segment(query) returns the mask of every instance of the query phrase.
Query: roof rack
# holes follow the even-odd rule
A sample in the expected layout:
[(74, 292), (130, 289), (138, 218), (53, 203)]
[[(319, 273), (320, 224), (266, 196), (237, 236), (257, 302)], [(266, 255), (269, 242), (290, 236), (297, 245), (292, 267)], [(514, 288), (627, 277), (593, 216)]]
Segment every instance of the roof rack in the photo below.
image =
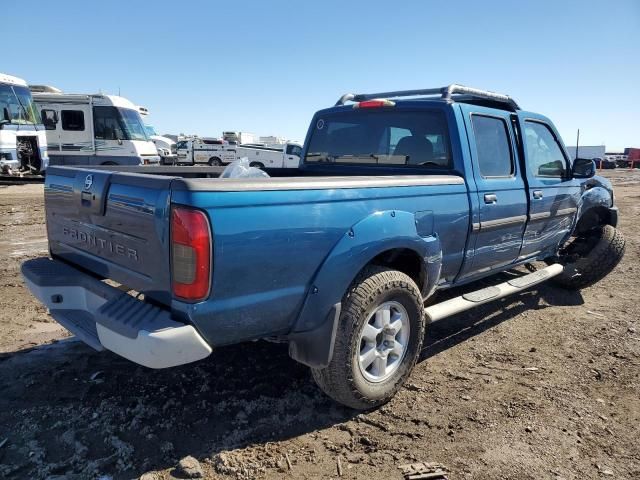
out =
[(349, 93), (342, 96), (334, 106), (344, 105), (348, 101), (358, 102), (380, 98), (411, 97), (440, 95), (440, 98), (449, 101), (455, 101), (454, 95), (459, 94), (463, 94), (465, 100), (469, 101), (473, 99), (482, 99), (496, 102), (505, 103), (514, 110), (519, 110), (520, 108), (513, 98), (507, 95), (492, 92), (464, 86), (456, 84), (452, 84), (445, 87), (425, 89), (397, 91), (365, 94), (355, 94)]

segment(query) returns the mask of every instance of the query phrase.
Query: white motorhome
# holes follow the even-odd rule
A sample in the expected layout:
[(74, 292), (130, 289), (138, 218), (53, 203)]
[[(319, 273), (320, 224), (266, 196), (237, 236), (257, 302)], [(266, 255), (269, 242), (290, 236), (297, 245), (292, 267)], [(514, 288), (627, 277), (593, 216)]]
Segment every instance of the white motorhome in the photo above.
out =
[(32, 85), (30, 89), (46, 130), (51, 165), (126, 165), (157, 164), (160, 160), (156, 147), (147, 134), (137, 106), (124, 97), (99, 94), (67, 94), (51, 86)]
[(153, 126), (147, 123), (146, 116), (149, 115), (149, 111), (146, 107), (138, 106), (139, 113), (143, 119), (146, 132), (150, 139), (155, 145), (160, 157), (160, 163), (165, 164), (175, 164), (177, 160), (176, 149), (176, 142), (170, 138), (159, 135), (158, 134)]
[(226, 140), (195, 138), (193, 139), (178, 141), (177, 147), (178, 162), (184, 164), (219, 166), (228, 164), (240, 158), (248, 158), (250, 165), (260, 168), (298, 168), (301, 156), (301, 145), (289, 143), (271, 147), (255, 145), (231, 145)]
[(0, 173), (39, 173), (47, 168), (49, 160), (47, 150), (46, 134), (39, 113), (33, 102), (32, 96), (25, 81), (19, 78), (9, 75), (0, 73)]
[(169, 138), (164, 136), (158, 135), (155, 129), (152, 125), (145, 124), (145, 128), (149, 137), (156, 147), (161, 160), (159, 161), (163, 164), (173, 164), (177, 162), (177, 151), (176, 142)]

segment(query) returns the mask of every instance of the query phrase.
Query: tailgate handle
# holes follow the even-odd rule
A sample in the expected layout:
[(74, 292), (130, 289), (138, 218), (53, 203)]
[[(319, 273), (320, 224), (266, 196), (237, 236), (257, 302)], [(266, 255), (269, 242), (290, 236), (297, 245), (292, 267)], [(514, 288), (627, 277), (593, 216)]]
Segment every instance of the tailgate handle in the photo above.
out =
[(84, 170), (76, 172), (74, 183), (74, 192), (77, 204), (81, 207), (81, 211), (96, 215), (104, 215), (105, 213), (107, 195), (109, 188), (112, 171)]

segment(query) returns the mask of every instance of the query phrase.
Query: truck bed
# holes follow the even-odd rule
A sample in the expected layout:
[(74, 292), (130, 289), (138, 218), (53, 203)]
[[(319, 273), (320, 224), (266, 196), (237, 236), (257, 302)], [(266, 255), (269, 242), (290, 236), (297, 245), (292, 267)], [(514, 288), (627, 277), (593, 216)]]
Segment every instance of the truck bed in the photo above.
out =
[[(238, 179), (194, 178), (219, 174), (221, 168), (130, 167), (90, 168), (52, 167), (47, 172), (45, 191), (48, 236), (52, 256), (99, 277), (110, 279), (144, 294), (146, 298), (171, 309), (174, 316), (195, 324), (210, 345), (218, 345), (289, 331), (296, 319), (317, 272), (349, 232), (373, 228), (370, 237), (374, 240), (384, 227), (375, 226), (375, 216), (399, 210), (398, 220), (433, 243), (435, 231), (446, 234), (449, 241), (441, 247), (445, 268), (438, 275), (452, 280), (462, 262), (470, 219), (467, 187), (462, 177), (451, 175), (335, 176), (305, 176)], [(171, 291), (170, 216), (173, 205), (187, 206), (206, 212), (213, 232), (211, 294), (205, 303), (189, 304), (176, 300)], [(379, 245), (366, 243), (357, 247), (367, 254)], [(410, 240), (399, 234), (396, 243), (402, 245)]]

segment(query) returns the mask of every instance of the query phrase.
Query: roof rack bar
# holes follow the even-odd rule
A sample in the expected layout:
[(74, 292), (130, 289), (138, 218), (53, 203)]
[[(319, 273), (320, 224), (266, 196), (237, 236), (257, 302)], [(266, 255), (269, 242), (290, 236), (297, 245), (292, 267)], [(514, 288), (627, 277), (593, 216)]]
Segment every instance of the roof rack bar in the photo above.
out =
[(465, 94), (480, 98), (484, 98), (496, 101), (508, 103), (513, 108), (517, 110), (521, 108), (512, 98), (507, 95), (497, 93), (455, 84), (452, 84), (445, 87), (437, 88), (385, 92), (365, 94), (356, 94), (348, 93), (339, 98), (335, 106), (343, 105), (348, 101), (359, 102), (379, 98), (386, 98), (440, 95), (442, 99), (449, 100), (454, 100), (451, 95), (458, 94)]

